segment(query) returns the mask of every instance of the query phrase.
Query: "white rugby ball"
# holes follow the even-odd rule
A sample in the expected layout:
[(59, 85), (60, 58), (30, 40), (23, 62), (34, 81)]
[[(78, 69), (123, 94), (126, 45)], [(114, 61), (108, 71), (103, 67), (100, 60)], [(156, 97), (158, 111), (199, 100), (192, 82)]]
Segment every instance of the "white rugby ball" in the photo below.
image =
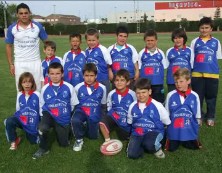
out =
[(114, 155), (118, 153), (122, 150), (123, 145), (121, 141), (116, 139), (112, 139), (108, 141), (103, 143), (100, 148), (101, 153), (103, 153), (105, 155)]

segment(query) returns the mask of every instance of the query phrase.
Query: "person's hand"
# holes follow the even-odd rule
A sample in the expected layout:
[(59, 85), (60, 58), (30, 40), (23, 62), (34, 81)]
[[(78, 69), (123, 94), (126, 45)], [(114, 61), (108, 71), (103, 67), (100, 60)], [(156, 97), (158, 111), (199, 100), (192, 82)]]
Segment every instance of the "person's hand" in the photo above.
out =
[(15, 68), (14, 64), (10, 64), (9, 66), (10, 74), (13, 76), (15, 76)]

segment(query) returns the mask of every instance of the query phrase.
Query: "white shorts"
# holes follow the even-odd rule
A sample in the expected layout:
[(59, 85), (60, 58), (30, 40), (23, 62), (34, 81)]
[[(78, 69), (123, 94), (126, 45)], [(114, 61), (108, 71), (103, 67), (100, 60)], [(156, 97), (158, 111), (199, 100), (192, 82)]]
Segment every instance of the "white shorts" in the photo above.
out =
[(18, 84), (20, 75), (25, 72), (29, 72), (32, 73), (33, 76), (35, 80), (37, 87), (37, 89), (40, 93), (41, 87), (41, 80), (43, 73), (42, 75), (41, 66), (41, 61), (40, 59), (38, 60), (31, 61), (25, 62), (14, 62), (15, 68), (15, 79), (17, 91), (18, 91)]

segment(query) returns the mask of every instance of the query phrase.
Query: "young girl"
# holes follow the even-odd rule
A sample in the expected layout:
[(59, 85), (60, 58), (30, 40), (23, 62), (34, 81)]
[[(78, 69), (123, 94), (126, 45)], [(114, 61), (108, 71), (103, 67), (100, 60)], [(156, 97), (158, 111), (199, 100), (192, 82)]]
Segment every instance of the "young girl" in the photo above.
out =
[(31, 144), (35, 144), (38, 143), (38, 135), (37, 126), (39, 122), (40, 117), (39, 114), (39, 92), (34, 90), (36, 90), (36, 84), (34, 80), (34, 78), (32, 74), (28, 72), (23, 72), (25, 73), (22, 73), (19, 79), (18, 87), (19, 91), (17, 95), (16, 110), (15, 114), (4, 121), (6, 133), (7, 140), (11, 143), (10, 150), (16, 150), (21, 140), (21, 138), (17, 136), (16, 129), (17, 128), (23, 129), (25, 131), (27, 139), (29, 140)]
[(175, 87), (173, 75), (178, 68), (187, 68), (190, 72), (191, 70), (194, 58), (193, 55), (194, 57), (193, 53), (190, 48), (186, 46), (187, 38), (186, 32), (181, 28), (177, 28), (179, 29), (175, 29), (172, 33), (171, 39), (174, 44), (174, 47), (169, 48), (166, 53), (167, 65), (168, 65), (167, 72), (167, 78), (168, 92), (169, 92), (175, 89)]

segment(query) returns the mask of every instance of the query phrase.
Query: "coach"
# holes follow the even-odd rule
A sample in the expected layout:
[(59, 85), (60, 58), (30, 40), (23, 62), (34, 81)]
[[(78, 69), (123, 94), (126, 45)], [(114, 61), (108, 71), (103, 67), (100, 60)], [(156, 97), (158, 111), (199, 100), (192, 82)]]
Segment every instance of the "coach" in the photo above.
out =
[[(11, 75), (15, 75), (16, 86), (18, 92), (18, 87), (17, 87), (19, 76), (24, 72), (31, 72), (36, 80), (37, 88), (40, 92), (41, 86), (40, 79), (42, 75), (41, 70), (40, 46), (40, 39), (44, 41), (48, 36), (41, 24), (35, 22), (30, 19), (31, 13), (28, 5), (22, 3), (17, 6), (17, 15), (18, 21), (9, 26), (5, 40), (6, 46), (6, 54), (9, 65)], [(14, 46), (14, 64), (12, 56), (13, 44)]]

